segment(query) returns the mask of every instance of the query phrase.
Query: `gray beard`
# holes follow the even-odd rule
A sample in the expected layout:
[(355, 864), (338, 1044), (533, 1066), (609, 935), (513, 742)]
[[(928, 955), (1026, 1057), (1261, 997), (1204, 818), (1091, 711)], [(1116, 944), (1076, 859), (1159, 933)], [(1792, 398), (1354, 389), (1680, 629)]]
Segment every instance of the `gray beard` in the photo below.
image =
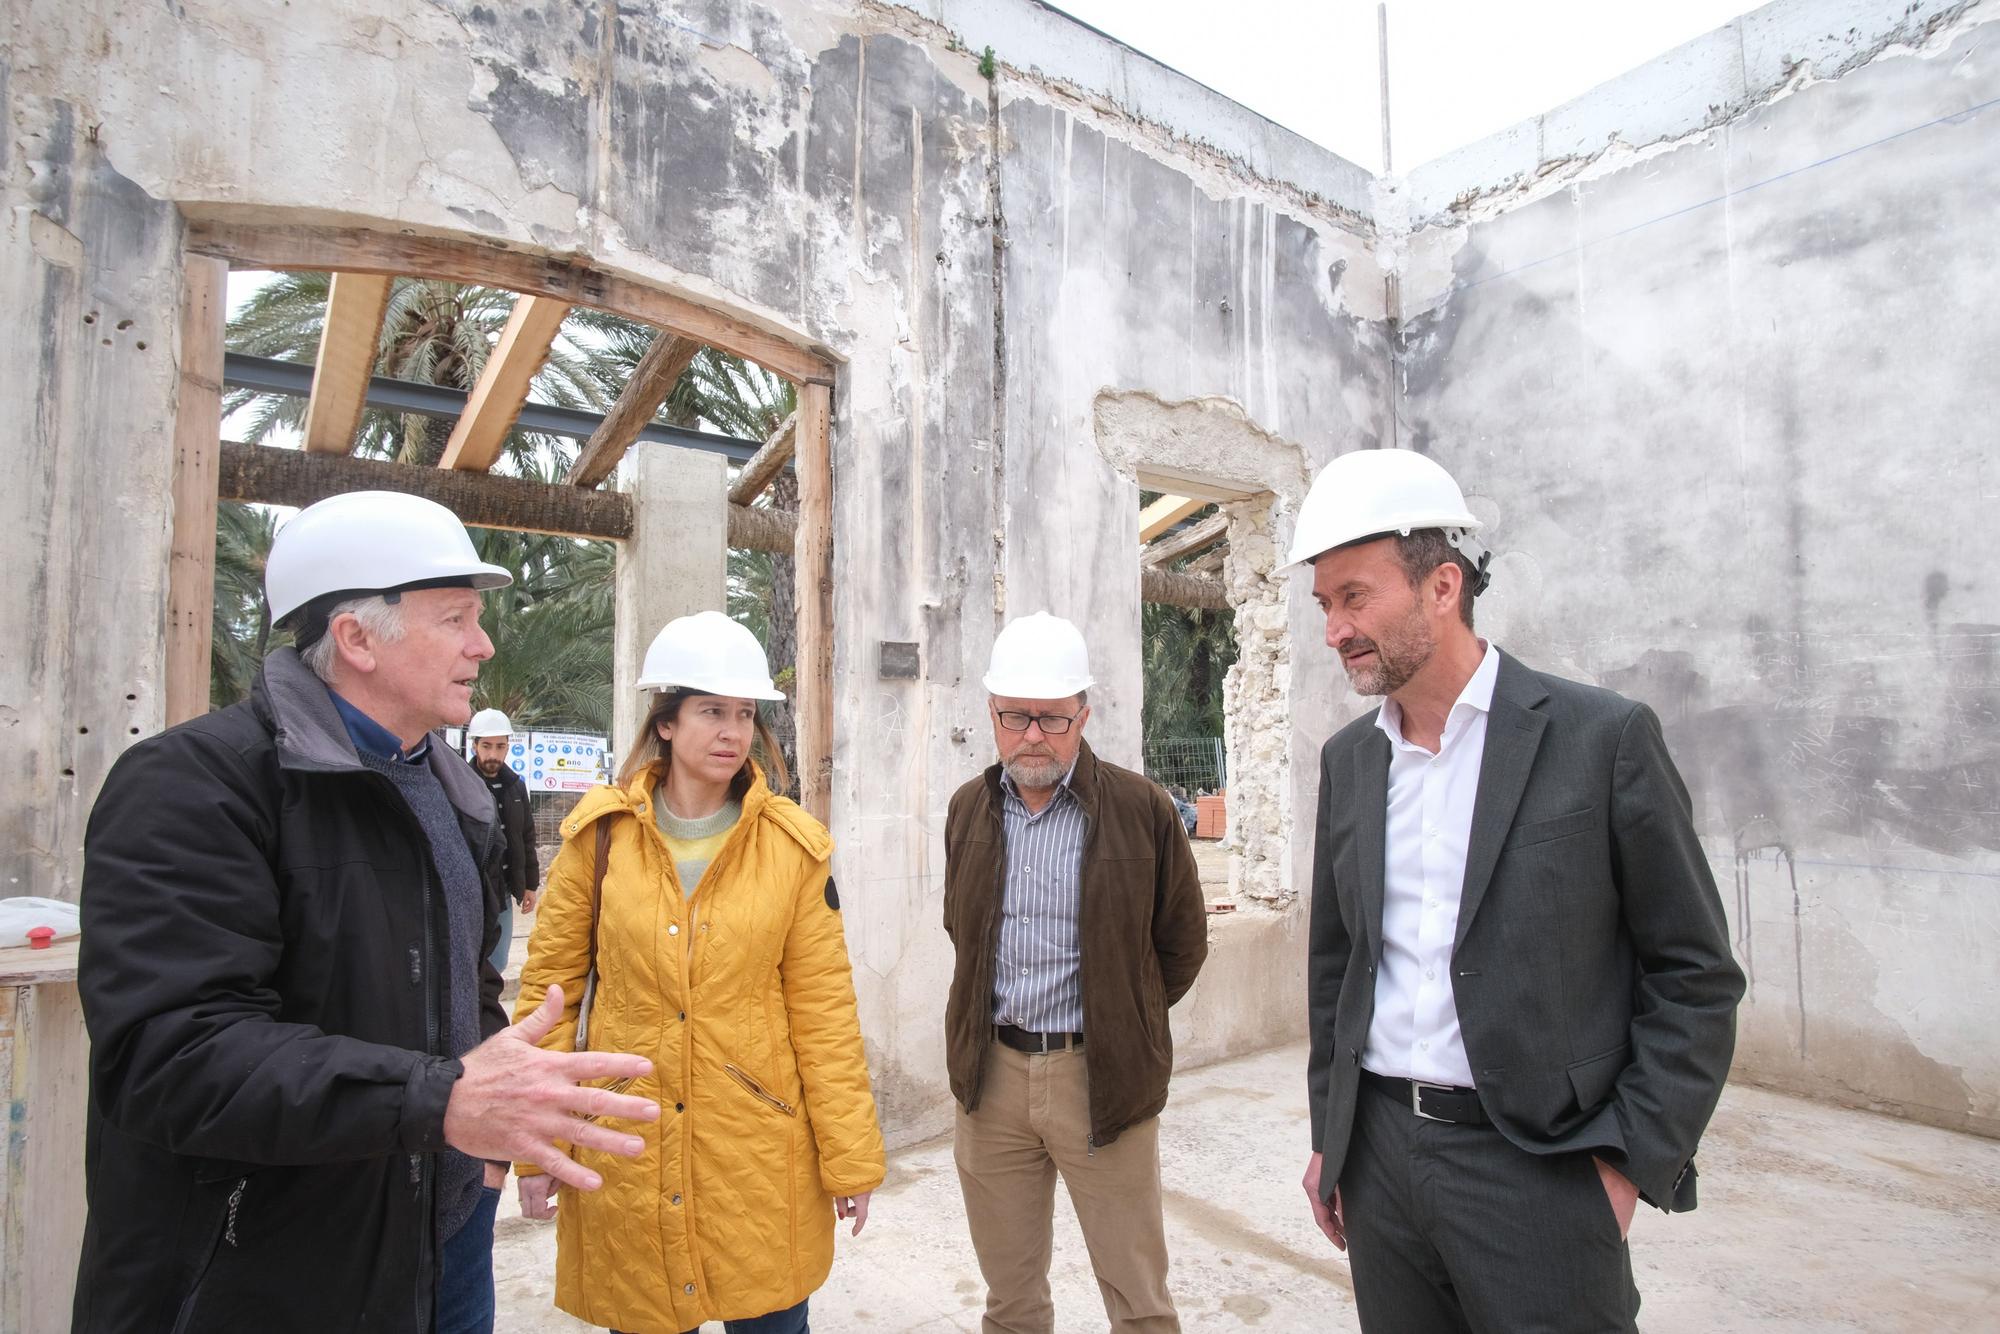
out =
[(1068, 766), (1059, 760), (1030, 757), (1003, 762), (1003, 768), (1017, 786), (1033, 790), (1043, 790), (1052, 788), (1059, 784), (1068, 770)]

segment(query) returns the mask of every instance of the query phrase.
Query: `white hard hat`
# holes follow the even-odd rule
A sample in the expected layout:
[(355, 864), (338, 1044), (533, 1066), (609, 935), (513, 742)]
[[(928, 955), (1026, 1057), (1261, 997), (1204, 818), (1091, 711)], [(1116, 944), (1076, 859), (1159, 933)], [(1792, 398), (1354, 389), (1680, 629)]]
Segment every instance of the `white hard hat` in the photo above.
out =
[(465, 586), (482, 590), (507, 586), (514, 580), (506, 569), (481, 561), (462, 523), (444, 506), (418, 496), (386, 491), (358, 491), (330, 497), (305, 508), (278, 530), (266, 562), (265, 589), (273, 622), (279, 622), (314, 599), (337, 593), (358, 596), (420, 586)]
[(1425, 455), (1402, 449), (1362, 449), (1335, 458), (1314, 479), (1298, 514), (1287, 569), (1306, 563), (1331, 550), (1363, 540), (1433, 528), (1442, 530), (1447, 541), (1469, 559), (1478, 573), (1471, 590), (1476, 594), (1484, 588), (1489, 551), (1471, 535), (1482, 525), (1469, 509), (1458, 485), (1443, 467)]
[(1089, 671), (1086, 644), (1079, 630), (1070, 622), (1042, 611), (1009, 622), (996, 637), (983, 684), (991, 695), (1037, 700), (1069, 698), (1086, 690), (1094, 683)]
[(511, 735), (514, 730), (507, 715), (498, 709), (488, 708), (474, 714), (465, 734), (470, 738), (477, 739)]
[(638, 686), (645, 689), (664, 690), (685, 689), (724, 697), (776, 701), (786, 698), (774, 685), (764, 650), (750, 630), (719, 612), (706, 610), (671, 620), (653, 640), (646, 653)]

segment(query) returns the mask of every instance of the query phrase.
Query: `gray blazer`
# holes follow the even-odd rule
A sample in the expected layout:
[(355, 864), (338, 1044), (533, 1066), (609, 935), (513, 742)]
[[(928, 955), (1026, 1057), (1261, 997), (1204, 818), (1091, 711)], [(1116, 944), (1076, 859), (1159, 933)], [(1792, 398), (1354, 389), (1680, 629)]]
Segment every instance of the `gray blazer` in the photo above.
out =
[[(1734, 1013), (1745, 983), (1732, 957), (1720, 898), (1692, 823), (1690, 802), (1651, 709), (1605, 690), (1534, 672), (1502, 653), (1477, 788), (1450, 975), (1462, 1036), (1483, 1107), (1506, 1139), (1532, 1154), (1591, 1152), (1621, 1170), (1651, 1204), (1677, 1211), (1695, 1207), (1694, 1150), (1719, 1098), (1734, 1047)], [(1329, 1200), (1345, 1163), (1382, 945), (1386, 804), (1390, 746), (1371, 712), (1332, 737), (1323, 748), (1309, 943), (1310, 1099), (1313, 1143), (1325, 1156), (1319, 1186)]]

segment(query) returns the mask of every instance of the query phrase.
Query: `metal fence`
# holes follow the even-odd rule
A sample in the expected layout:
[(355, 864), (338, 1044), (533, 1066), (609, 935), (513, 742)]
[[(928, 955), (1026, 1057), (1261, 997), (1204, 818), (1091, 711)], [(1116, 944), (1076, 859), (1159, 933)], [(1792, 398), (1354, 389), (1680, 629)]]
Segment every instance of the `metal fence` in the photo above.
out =
[(1177, 790), (1190, 800), (1199, 795), (1221, 791), (1226, 786), (1227, 773), (1224, 743), (1221, 738), (1187, 738), (1150, 741), (1143, 744), (1143, 763), (1146, 776), (1170, 791)]

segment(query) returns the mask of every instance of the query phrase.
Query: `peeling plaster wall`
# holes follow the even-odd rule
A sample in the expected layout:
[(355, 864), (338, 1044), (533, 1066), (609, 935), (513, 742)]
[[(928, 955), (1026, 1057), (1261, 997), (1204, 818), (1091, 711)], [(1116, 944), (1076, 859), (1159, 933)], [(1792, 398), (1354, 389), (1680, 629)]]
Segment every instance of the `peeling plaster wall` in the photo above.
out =
[[(1754, 987), (1740, 1015), (1739, 1076), (1953, 1126), (2000, 1134), (2000, 1049), (1992, 1040), (2000, 948), (2000, 596), (1986, 551), (2000, 480), (1993, 439), (2000, 346), (2000, 284), (1991, 261), (2000, 183), (2000, 6), (1897, 5), (1856, 28), (1863, 5), (1786, 3), (1750, 14), (1728, 33), (1745, 51), (1877, 53), (1826, 82), (1791, 61), (1787, 88), (1712, 125), (1708, 95), (1651, 103), (1642, 126), (1657, 148), (1607, 160), (1525, 203), (1496, 202), (1407, 239), (1399, 384), (1402, 440), (1453, 467), (1500, 545), (1493, 590), (1481, 603), (1481, 629), (1532, 665), (1641, 697), (1661, 713)], [(1623, 94), (1566, 108), (1567, 119), (1610, 118), (1630, 109)], [(1656, 88), (1691, 48), (1628, 78)]]
[[(691, 0), (668, 7), (578, 1), (525, 8), (475, 0), (351, 0), (338, 6), (211, 0), (136, 7), (109, 0), (4, 0), (0, 156), (10, 246), (0, 296), (47, 334), (7, 345), (12, 385), (40, 385), (10, 532), (19, 566), (42, 569), (45, 540), (62, 548), (42, 584), (10, 593), (10, 624), (61, 625), (54, 647), (18, 646), (7, 659), (0, 719), (23, 729), (33, 779), (9, 783), (4, 804), (14, 850), (68, 845), (119, 742), (157, 728), (181, 216), (403, 230), (591, 259), (822, 349), (841, 361), (835, 408), (835, 839), (850, 945), (885, 1127), (903, 1141), (949, 1124), (937, 1008), (951, 965), (940, 922), (944, 805), (993, 753), (978, 675), (1003, 617), (1045, 606), (1088, 625), (1102, 678), (1092, 737), (1112, 760), (1138, 761), (1137, 488), (1093, 443), (1093, 402), (1107, 388), (1181, 401), (1216, 396), (1314, 467), (1338, 450), (1381, 443), (1390, 400), (1384, 276), (1371, 258), (1364, 174), (1194, 84), (1026, 0), (945, 17), (864, 0)], [(1300, 989), (1243, 988), (1302, 937), (1297, 912), (1218, 939), (1217, 982), (1176, 1011), (1188, 1060), (1219, 1056), (1291, 1037)], [(1334, 706), (1308, 690), (1270, 783), (1295, 799)], [(146, 357), (77, 334), (82, 311), (127, 311), (159, 339)], [(992, 22), (1015, 53), (989, 82), (962, 38)], [(884, 641), (920, 644), (919, 679), (883, 679), (877, 666)], [(65, 891), (66, 863), (38, 861), (30, 889)], [(116, 544), (128, 559), (118, 580), (104, 579), (91, 554)], [(43, 773), (88, 750), (60, 800)], [(1295, 584), (1289, 626), (1315, 646)]]

